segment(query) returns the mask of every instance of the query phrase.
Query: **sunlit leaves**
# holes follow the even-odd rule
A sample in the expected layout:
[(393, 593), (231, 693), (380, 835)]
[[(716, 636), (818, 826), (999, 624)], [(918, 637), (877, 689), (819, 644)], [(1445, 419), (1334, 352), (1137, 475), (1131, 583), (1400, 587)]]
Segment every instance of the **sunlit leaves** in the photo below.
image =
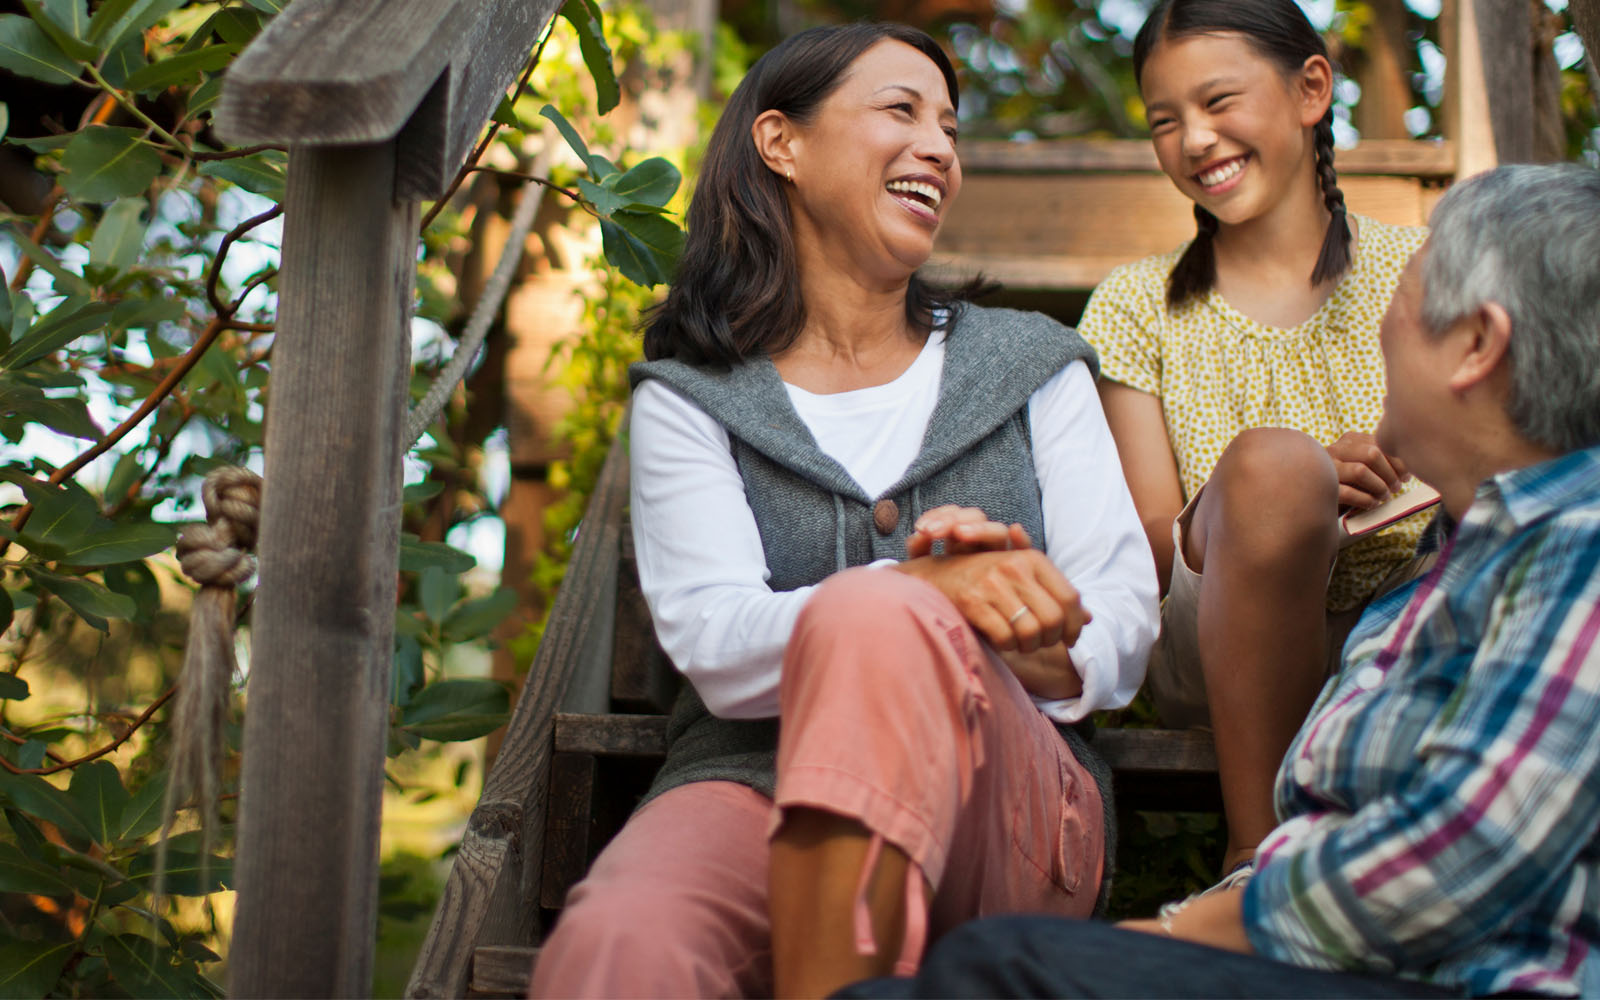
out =
[(129, 268), (137, 261), (146, 231), (141, 219), (146, 204), (142, 199), (126, 198), (117, 201), (107, 208), (95, 232), (90, 247), (90, 262), (120, 271)]
[(269, 150), (246, 157), (240, 157), (202, 163), (198, 171), (204, 176), (217, 177), (231, 182), (249, 191), (269, 198), (275, 201), (281, 201), (284, 194), (287, 157), (277, 150)]
[(571, 23), (578, 33), (580, 49), (584, 62), (594, 80), (597, 96), (597, 112), (602, 115), (609, 113), (620, 101), (620, 91), (612, 61), (612, 53), (604, 35), (601, 11), (595, 0), (567, 0), (559, 14)]

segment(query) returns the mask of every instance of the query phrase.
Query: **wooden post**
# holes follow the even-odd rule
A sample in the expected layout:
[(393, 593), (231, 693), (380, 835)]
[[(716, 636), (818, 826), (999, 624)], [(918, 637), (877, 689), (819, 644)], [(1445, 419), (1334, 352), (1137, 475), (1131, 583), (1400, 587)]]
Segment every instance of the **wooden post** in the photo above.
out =
[(235, 996), (361, 996), (370, 991), (376, 924), (379, 829), (398, 552), (403, 421), (409, 378), (409, 324), (420, 199), (441, 197), (555, 10), (557, 0), (297, 0), (231, 65), (216, 116), (227, 141), (284, 143), (291, 147), (277, 325), (267, 429), (258, 597), (253, 627), (236, 872), (239, 896), (230, 961), (230, 988)]
[(1533, 158), (1533, 65), (1530, 44), (1531, 31), (1527, 0), (1446, 0), (1441, 11), (1447, 66), (1443, 131), (1454, 142), (1458, 157), (1456, 178), (1463, 178), (1506, 162), (1524, 162)]
[(370, 990), (377, 893), (378, 839), (395, 593), (401, 462), (401, 425), (409, 360), (409, 323), (417, 221), (417, 204), (392, 198), (396, 147), (393, 142), (342, 148), (296, 149), (291, 157), (263, 497), (260, 576), (245, 731), (237, 873), (238, 899), (229, 983), (233, 996), (357, 996)]

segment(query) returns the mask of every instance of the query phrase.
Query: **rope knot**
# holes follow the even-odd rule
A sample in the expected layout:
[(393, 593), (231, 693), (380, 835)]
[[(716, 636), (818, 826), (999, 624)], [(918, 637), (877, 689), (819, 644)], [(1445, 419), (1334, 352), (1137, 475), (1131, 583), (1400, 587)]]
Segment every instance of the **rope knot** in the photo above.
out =
[(203, 587), (237, 587), (249, 579), (255, 570), (255, 561), (251, 554), (255, 544), (259, 522), (261, 478), (253, 473), (237, 467), (219, 467), (207, 475), (202, 488), (202, 495), (207, 514), (207, 524), (189, 526), (180, 533), (176, 548), (183, 572)]

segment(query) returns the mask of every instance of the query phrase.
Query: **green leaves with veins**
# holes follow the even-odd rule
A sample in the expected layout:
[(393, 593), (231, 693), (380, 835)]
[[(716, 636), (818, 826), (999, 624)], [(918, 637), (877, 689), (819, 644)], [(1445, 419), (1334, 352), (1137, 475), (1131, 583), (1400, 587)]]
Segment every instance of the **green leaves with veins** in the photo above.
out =
[(634, 283), (649, 287), (669, 282), (684, 242), (684, 231), (664, 216), (665, 207), (678, 191), (682, 178), (679, 169), (662, 157), (650, 158), (622, 171), (605, 158), (591, 153), (582, 138), (560, 112), (547, 103), (540, 111), (556, 128), (590, 174), (575, 183), (582, 200), (601, 221), (603, 248), (607, 260)]

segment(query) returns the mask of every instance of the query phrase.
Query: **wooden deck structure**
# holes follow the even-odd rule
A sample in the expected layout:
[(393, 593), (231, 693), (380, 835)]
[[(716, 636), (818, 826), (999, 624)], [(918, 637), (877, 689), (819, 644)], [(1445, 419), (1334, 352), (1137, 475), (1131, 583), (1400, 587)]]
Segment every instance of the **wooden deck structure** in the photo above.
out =
[[(270, 412), (236, 875), (239, 898), (230, 962), (230, 993), (240, 996), (353, 996), (370, 988), (377, 890), (378, 830), (398, 544), (402, 423), (409, 370), (408, 329), (419, 200), (440, 197), (558, 4), (551, 0), (295, 0), (230, 68), (217, 117), (228, 141), (285, 143), (291, 150)], [(627, 807), (625, 789), (641, 787), (664, 746), (661, 718), (672, 684), (651, 636), (626, 544), (626, 459), (619, 450), (608, 460), (541, 645), (407, 989), (412, 997), (520, 995), (547, 914)], [(953, 271), (981, 269), (1023, 291), (1083, 292), (1115, 265), (1169, 247), (1188, 235), (1188, 206), (1156, 172), (1145, 142), (1075, 142), (964, 147), (968, 183), (939, 244), (939, 265)], [(1515, 64), (1517, 1), (1446, 0), (1451, 76), (1450, 143), (1369, 143), (1339, 155), (1351, 206), (1391, 222), (1421, 222), (1437, 190), (1455, 176), (1528, 155), (1516, 113)], [(1116, 769), (1121, 794), (1172, 805), (1206, 794), (1215, 769), (1208, 742), (1195, 734), (1101, 731), (1095, 743)]]

